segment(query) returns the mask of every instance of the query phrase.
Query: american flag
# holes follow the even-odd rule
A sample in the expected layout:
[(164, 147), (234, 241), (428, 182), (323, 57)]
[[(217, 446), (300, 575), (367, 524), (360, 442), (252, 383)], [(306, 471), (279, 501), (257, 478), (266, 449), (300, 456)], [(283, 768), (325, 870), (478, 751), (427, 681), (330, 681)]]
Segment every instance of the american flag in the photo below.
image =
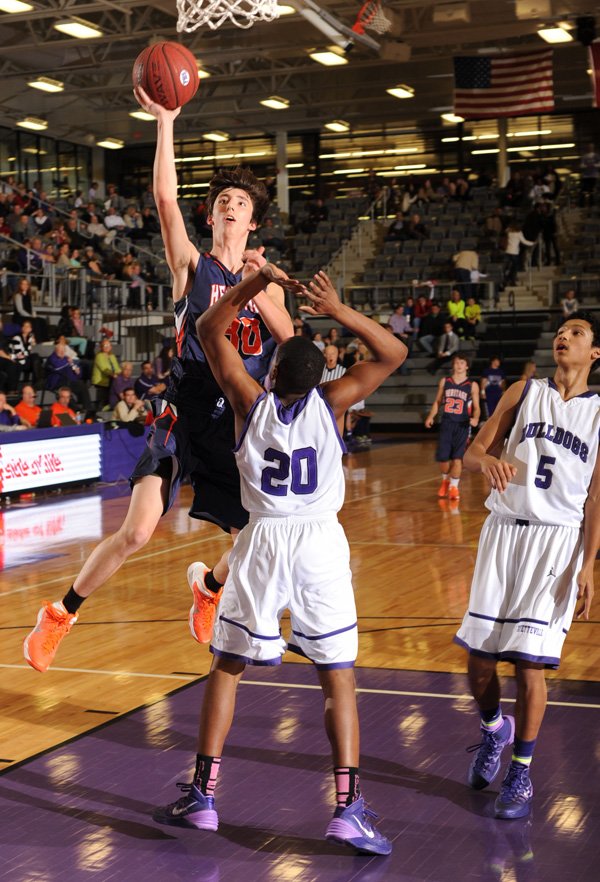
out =
[(593, 42), (589, 48), (590, 67), (591, 71), (592, 81), (594, 96), (594, 105), (596, 108), (600, 108), (600, 42)]
[(492, 56), (473, 56), (455, 57), (454, 62), (455, 84), (454, 113), (463, 117), (475, 119), (527, 115), (554, 110), (552, 50), (544, 49), (527, 53)]

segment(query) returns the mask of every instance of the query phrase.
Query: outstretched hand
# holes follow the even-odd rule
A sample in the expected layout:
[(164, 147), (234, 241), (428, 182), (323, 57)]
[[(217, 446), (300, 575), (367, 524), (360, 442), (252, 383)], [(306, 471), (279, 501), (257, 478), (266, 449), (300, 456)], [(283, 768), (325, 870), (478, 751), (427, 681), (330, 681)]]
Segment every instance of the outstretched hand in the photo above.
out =
[(341, 303), (339, 296), (331, 281), (325, 272), (321, 270), (314, 276), (313, 280), (309, 283), (309, 287), (304, 289), (304, 295), (310, 301), (310, 305), (299, 306), (299, 310), (307, 313), (311, 315), (333, 315)]
[(173, 110), (169, 110), (151, 99), (141, 86), (136, 86), (133, 91), (135, 97), (142, 109), (153, 116), (158, 120), (162, 118), (170, 119), (174, 120), (178, 116), (181, 111), (181, 106)]
[(306, 289), (303, 283), (295, 279), (289, 278), (285, 272), (271, 263), (265, 263), (260, 269), (261, 274), (267, 283), (274, 283), (299, 295), (306, 296)]

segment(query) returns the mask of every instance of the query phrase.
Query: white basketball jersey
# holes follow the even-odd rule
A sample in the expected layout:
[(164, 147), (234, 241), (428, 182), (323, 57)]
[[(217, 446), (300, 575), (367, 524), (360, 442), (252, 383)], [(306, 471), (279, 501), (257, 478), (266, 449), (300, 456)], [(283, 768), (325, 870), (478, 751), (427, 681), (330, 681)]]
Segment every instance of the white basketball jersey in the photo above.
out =
[(551, 379), (530, 380), (524, 391), (515, 421), (501, 457), (517, 467), (517, 473), (503, 493), (492, 490), (486, 502), (487, 509), (500, 516), (521, 518), (544, 524), (580, 527), (583, 517), (583, 510), (597, 457), (600, 426), (600, 397), (591, 391), (565, 401)]
[(283, 517), (294, 515), (306, 516), (337, 513), (343, 504), (345, 487), (342, 466), (342, 454), (345, 450), (332, 410), (324, 399), (322, 391), (318, 386), (289, 407), (285, 407), (274, 392), (266, 393), (259, 397), (248, 417), (237, 446), (234, 450), (241, 479), (241, 496), (244, 507), (250, 513)]

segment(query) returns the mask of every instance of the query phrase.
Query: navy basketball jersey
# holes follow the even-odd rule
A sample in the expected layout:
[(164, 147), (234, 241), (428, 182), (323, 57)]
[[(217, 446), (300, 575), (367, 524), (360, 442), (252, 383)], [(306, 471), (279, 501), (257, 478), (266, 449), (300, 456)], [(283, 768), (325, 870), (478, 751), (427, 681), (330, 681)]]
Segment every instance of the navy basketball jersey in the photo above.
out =
[(468, 378), (461, 383), (454, 383), (451, 377), (447, 377), (445, 381), (441, 406), (442, 416), (442, 421), (461, 422), (468, 422), (471, 414), (472, 396), (472, 381)]
[[(207, 362), (196, 333), (196, 321), (208, 308), (241, 280), (241, 273), (233, 273), (211, 254), (206, 253), (199, 256), (192, 288), (189, 293), (174, 304), (177, 358), (171, 372), (169, 386), (165, 397), (180, 405), (190, 399), (211, 402), (221, 393)], [(244, 361), (247, 372), (260, 383), (266, 375), (276, 344), (252, 301), (239, 312), (226, 333)]]

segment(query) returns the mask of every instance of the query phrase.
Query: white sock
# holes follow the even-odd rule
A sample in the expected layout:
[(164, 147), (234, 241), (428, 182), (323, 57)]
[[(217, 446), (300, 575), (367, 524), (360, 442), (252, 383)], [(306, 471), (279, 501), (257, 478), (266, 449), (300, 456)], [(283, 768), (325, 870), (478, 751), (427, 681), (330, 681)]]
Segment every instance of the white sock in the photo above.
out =
[(450, 482), (451, 486), (456, 487), (458, 487), (460, 478), (456, 477), (450, 477)]

